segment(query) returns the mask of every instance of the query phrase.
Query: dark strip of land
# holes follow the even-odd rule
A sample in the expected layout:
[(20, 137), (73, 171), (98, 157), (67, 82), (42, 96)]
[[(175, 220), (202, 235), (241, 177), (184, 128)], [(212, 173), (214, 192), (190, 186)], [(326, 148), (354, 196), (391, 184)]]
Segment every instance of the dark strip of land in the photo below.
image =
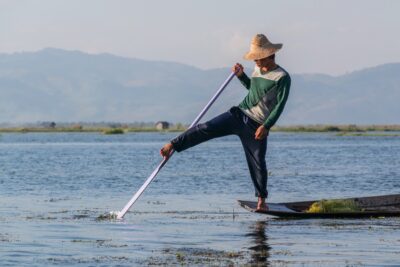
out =
[[(108, 127), (92, 127), (88, 126), (70, 127), (6, 127), (0, 128), (0, 133), (17, 133), (40, 132), (98, 132), (106, 134), (122, 134), (128, 132), (181, 132), (187, 129), (187, 126), (182, 126), (180, 123), (178, 127), (174, 126), (169, 128), (160, 130), (154, 127), (124, 127), (120, 128)], [(357, 125), (353, 124), (347, 125), (324, 125), (306, 125), (284, 126), (274, 126), (270, 131), (279, 132), (335, 132), (339, 135), (370, 135), (366, 132), (400, 132), (400, 125)], [(379, 134), (387, 136), (388, 134)], [(371, 135), (377, 135), (376, 133)], [(393, 137), (393, 134), (389, 135)]]
[(344, 132), (349, 132), (353, 133), (358, 132), (381, 132), (400, 131), (400, 125), (358, 125), (354, 124), (340, 125), (327, 125), (320, 124), (316, 125), (307, 125), (285, 126), (276, 126), (272, 128), (273, 131), (286, 132)]

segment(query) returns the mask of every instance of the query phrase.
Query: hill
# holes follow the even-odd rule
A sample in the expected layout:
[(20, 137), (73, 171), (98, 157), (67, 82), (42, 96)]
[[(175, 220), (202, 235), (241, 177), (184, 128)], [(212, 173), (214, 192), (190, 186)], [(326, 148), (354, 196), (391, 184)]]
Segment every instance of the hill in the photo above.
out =
[[(164, 120), (189, 124), (229, 74), (229, 68), (205, 70), (182, 64), (171, 62), (160, 62), (120, 57), (108, 54), (89, 54), (77, 51), (71, 51), (50, 48), (39, 51), (9, 54), (0, 54), (0, 122), (59, 121), (118, 121), (123, 122)], [(320, 74), (292, 74), (292, 87), (287, 107), (279, 124), (313, 124), (317, 123), (334, 124), (342, 123), (373, 124), (399, 123), (400, 107), (397, 102), (400, 97), (400, 63), (393, 63), (357, 71), (336, 77)], [(239, 103), (246, 93), (236, 78), (210, 111), (209, 117)], [(246, 72), (251, 75), (251, 69)]]

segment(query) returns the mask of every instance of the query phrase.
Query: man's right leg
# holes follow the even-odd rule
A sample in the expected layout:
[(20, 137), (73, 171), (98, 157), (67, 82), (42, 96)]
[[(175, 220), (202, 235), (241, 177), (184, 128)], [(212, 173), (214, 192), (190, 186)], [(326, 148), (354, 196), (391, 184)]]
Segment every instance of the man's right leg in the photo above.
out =
[(179, 152), (211, 139), (228, 135), (233, 134), (238, 134), (240, 125), (240, 121), (238, 121), (235, 115), (230, 111), (228, 111), (216, 117), (205, 123), (199, 124), (193, 127), (172, 140), (171, 141), (174, 150)]
[(268, 194), (267, 188), (267, 183), (268, 175), (267, 171), (265, 158), (267, 146), (267, 139), (265, 138), (261, 140), (256, 140), (254, 136), (255, 129), (251, 130), (249, 126), (240, 136), (245, 153), (246, 158), (251, 177), (255, 190), (256, 197), (258, 197), (257, 211), (264, 211), (268, 209), (265, 200)]

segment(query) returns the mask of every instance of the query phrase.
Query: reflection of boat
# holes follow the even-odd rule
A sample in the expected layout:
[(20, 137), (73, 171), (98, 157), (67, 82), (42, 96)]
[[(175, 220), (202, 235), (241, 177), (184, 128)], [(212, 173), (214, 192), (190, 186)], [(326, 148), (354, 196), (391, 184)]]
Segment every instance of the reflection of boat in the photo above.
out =
[[(280, 203), (268, 203), (269, 210), (264, 212), (257, 212), (280, 217), (305, 218), (351, 218), (386, 217), (400, 216), (400, 194), (395, 194), (393, 195), (388, 195), (367, 197), (347, 198), (344, 200), (352, 200), (360, 207), (361, 211), (326, 213), (310, 213), (304, 212), (317, 200), (311, 201), (294, 202)], [(257, 204), (256, 202), (238, 200), (240, 205), (250, 211), (255, 212)]]

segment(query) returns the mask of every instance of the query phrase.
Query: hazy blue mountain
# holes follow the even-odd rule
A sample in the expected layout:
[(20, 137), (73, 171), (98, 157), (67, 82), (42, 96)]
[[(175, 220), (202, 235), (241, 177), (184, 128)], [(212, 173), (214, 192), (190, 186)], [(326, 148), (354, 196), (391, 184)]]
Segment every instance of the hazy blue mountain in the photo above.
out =
[[(57, 121), (120, 121), (124, 122), (165, 120), (175, 122), (190, 123), (230, 73), (229, 68), (205, 70), (178, 63), (149, 61), (119, 57), (108, 54), (93, 55), (75, 51), (68, 51), (57, 49), (45, 49), (37, 52), (6, 54), (0, 54), (0, 122)], [(400, 63), (392, 63), (362, 70), (336, 77), (320, 74), (292, 75), (292, 87), (287, 107), (279, 124), (354, 123), (370, 124), (377, 123), (399, 123), (400, 106), (397, 102), (400, 98)], [(209, 117), (238, 104), (247, 92), (235, 79), (210, 111)], [(246, 70), (250, 76), (252, 70)]]

